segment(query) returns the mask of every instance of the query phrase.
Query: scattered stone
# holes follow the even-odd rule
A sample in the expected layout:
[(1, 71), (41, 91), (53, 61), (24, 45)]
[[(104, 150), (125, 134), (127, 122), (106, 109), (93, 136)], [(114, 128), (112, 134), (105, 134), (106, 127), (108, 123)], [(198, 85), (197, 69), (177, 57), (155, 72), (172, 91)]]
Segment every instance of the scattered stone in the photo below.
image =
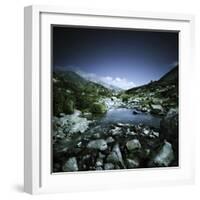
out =
[(144, 128), (143, 131), (144, 135), (149, 135), (150, 133), (150, 129), (148, 128)]
[(110, 129), (112, 130), (110, 131), (113, 136), (122, 134), (122, 131), (120, 127), (115, 127), (114, 129)]
[(99, 166), (94, 169), (98, 170), (103, 170), (103, 168)]
[(80, 147), (82, 146), (82, 142), (81, 141), (77, 143), (77, 147), (81, 148)]
[(115, 142), (114, 138), (110, 136), (110, 138), (109, 136), (106, 140), (107, 144)]
[(78, 166), (76, 157), (72, 157), (68, 159), (65, 163), (62, 168), (64, 172), (78, 171)]
[(86, 117), (90, 118), (92, 115), (92, 113), (88, 112), (83, 113), (83, 116)]
[(103, 159), (99, 158), (97, 158), (96, 164), (96, 168), (97, 167), (103, 166)]
[(141, 147), (141, 145), (138, 139), (134, 139), (132, 140), (131, 140), (126, 143), (126, 147), (127, 147), (129, 151), (136, 150), (140, 149)]
[(105, 163), (104, 166), (104, 170), (110, 170), (114, 169), (114, 164), (110, 163)]
[(152, 131), (152, 135), (156, 136), (154, 137), (159, 137), (159, 132)]
[(107, 149), (107, 144), (105, 140), (103, 139), (98, 139), (96, 140), (90, 141), (87, 146), (88, 148), (93, 149), (97, 149), (103, 151)]
[(101, 138), (101, 134), (99, 133), (95, 133), (91, 136), (96, 139), (97, 139)]
[(127, 160), (127, 165), (129, 169), (134, 168), (140, 167), (139, 166), (139, 161), (136, 157), (135, 159), (127, 159), (126, 162)]
[(137, 135), (137, 133), (133, 131), (130, 131), (130, 128), (127, 128), (126, 136), (127, 135), (132, 136)]
[(161, 105), (157, 105), (151, 104), (151, 113), (154, 114), (162, 114), (164, 111), (163, 107)]
[(117, 126), (120, 127), (129, 127), (131, 125), (127, 123), (117, 123)]

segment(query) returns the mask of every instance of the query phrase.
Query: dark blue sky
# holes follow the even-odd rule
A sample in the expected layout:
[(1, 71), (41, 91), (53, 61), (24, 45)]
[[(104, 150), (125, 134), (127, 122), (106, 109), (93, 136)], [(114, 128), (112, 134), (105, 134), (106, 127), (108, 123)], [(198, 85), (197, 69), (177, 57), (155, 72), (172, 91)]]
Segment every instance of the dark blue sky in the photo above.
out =
[(125, 81), (131, 82), (138, 86), (149, 82), (149, 81), (158, 79), (167, 72), (174, 67), (174, 63), (178, 63), (178, 33), (170, 32), (159, 32), (131, 30), (117, 30), (93, 28), (75, 27), (57, 27), (53, 26), (53, 67), (73, 68), (73, 67), (85, 73), (91, 73), (98, 77), (109, 77), (115, 80), (119, 79), (119, 85), (122, 78)]

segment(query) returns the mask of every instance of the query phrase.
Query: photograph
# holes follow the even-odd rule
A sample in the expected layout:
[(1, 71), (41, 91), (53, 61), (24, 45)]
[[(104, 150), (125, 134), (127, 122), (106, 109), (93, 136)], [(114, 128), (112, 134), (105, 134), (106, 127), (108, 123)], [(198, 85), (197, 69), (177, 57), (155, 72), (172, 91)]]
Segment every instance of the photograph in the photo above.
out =
[(91, 171), (117, 170), (179, 167), (179, 44), (179, 32), (175, 31), (144, 29), (82, 26), (51, 25), (51, 173)]

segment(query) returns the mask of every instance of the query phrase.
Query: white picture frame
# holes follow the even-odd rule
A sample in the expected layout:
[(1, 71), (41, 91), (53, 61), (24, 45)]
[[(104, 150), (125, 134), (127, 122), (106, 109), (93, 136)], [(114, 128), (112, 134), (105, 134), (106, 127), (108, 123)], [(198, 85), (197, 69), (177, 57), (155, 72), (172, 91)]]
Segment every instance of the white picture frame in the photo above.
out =
[[(45, 193), (80, 191), (86, 191), (100, 189), (109, 189), (132, 188), (140, 186), (149, 186), (193, 183), (194, 179), (194, 131), (191, 131), (190, 117), (193, 111), (192, 104), (192, 100), (189, 95), (192, 89), (194, 68), (193, 60), (194, 50), (194, 17), (190, 15), (178, 14), (138, 12), (131, 11), (97, 10), (58, 7), (54, 6), (30, 6), (25, 8), (25, 44), (24, 49), (25, 59), (24, 63), (25, 67), (25, 107), (24, 150), (24, 186), (25, 192), (33, 194)], [(50, 37), (51, 24), (93, 26), (129, 28), (176, 31), (180, 31), (179, 50), (179, 55), (180, 69), (179, 73), (180, 81), (180, 100), (179, 104), (180, 114), (180, 140), (180, 166), (173, 168), (140, 169), (132, 170), (118, 170), (106, 172), (84, 172), (61, 174), (51, 174), (51, 136), (50, 132), (51, 128), (50, 93), (51, 62)], [(188, 138), (188, 131), (190, 135)]]

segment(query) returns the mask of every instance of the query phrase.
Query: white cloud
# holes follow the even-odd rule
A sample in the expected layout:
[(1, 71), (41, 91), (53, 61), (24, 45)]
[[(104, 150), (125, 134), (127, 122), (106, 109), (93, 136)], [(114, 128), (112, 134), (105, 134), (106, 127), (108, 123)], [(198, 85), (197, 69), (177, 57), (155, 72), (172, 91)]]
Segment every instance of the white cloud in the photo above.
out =
[(101, 77), (100, 80), (110, 85), (111, 85), (124, 89), (128, 89), (136, 86), (133, 82), (128, 80), (125, 78), (115, 77), (117, 78), (107, 77)]
[(102, 82), (108, 85), (111, 85), (125, 90), (128, 89), (132, 88), (136, 86), (133, 82), (128, 80), (125, 78), (116, 77), (106, 76), (97, 76), (96, 74), (92, 73), (87, 73), (80, 70), (76, 70), (77, 73), (83, 77), (94, 82)]

